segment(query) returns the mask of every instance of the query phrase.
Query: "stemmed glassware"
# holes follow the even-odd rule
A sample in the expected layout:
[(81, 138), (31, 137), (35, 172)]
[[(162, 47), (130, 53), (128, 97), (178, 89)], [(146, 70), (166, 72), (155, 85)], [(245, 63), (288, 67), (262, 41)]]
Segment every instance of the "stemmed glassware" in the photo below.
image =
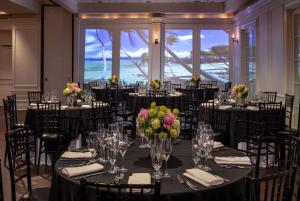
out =
[(196, 137), (192, 139), (192, 158), (195, 165), (195, 168), (198, 168), (198, 164), (200, 159), (199, 156), (199, 151), (197, 137)]
[(158, 180), (160, 179), (162, 175), (160, 171), (160, 169), (162, 166), (163, 159), (162, 155), (161, 144), (157, 142), (155, 142), (151, 145), (151, 149), (150, 154), (151, 152), (152, 165), (155, 170), (155, 171), (152, 176), (154, 179)]
[(108, 140), (108, 160), (111, 166), (110, 170), (107, 172), (111, 174), (116, 174), (118, 169), (116, 166), (117, 159), (117, 155), (119, 151), (118, 150), (118, 143), (119, 143), (117, 138), (113, 136)]
[(142, 149), (146, 148), (146, 144), (145, 146), (144, 141), (145, 134), (139, 127), (139, 123), (137, 119), (136, 124), (136, 129), (138, 133), (139, 136), (140, 134), (141, 140), (141, 145), (139, 145), (139, 148), (144, 148)]
[(165, 162), (165, 171), (163, 175), (163, 177), (170, 177), (170, 175), (167, 170), (167, 163), (170, 156), (172, 152), (172, 142), (170, 138), (167, 138), (162, 140), (162, 156)]
[(124, 165), (124, 161), (125, 155), (128, 149), (128, 138), (126, 134), (120, 133), (119, 132), (119, 137), (118, 142), (119, 140), (118, 144), (119, 143), (118, 145), (119, 151), (122, 157), (122, 167), (118, 170), (121, 172), (126, 172), (129, 170), (127, 169), (126, 169)]

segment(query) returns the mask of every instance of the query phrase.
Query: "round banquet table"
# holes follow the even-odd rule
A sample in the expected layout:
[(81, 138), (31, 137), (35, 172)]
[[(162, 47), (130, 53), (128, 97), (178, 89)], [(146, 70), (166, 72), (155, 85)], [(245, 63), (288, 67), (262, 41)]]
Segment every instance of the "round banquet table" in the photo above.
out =
[[(106, 97), (106, 91), (107, 91), (106, 87), (93, 87), (92, 90), (93, 94), (94, 92), (96, 96), (96, 100), (100, 100), (104, 101)], [(113, 87), (109, 90), (119, 90), (117, 91), (123, 93), (121, 94), (128, 92), (133, 92), (134, 88), (118, 87), (119, 88)]]
[[(129, 92), (128, 103), (128, 107), (127, 105), (129, 111), (137, 111), (139, 112), (141, 108), (149, 108), (150, 106), (150, 98), (149, 94), (130, 93)], [(177, 93), (167, 95), (166, 98), (166, 104), (168, 107), (175, 108), (181, 110), (182, 105), (181, 101), (182, 93), (178, 92), (175, 92)], [(159, 98), (158, 96), (157, 98)]]
[[(257, 106), (237, 107), (225, 105), (226, 106), (215, 106), (215, 110), (214, 119), (215, 123), (219, 121), (223, 121), (223, 123), (226, 122), (227, 142), (227, 144), (231, 146), (232, 148), (234, 145), (234, 139), (236, 134), (235, 129), (237, 119), (238, 120), (257, 121), (261, 119), (264, 114), (268, 113), (268, 110), (262, 110), (261, 112)], [(285, 114), (285, 108), (280, 109), (282, 110), (278, 110), (278, 117), (280, 121), (279, 123), (280, 128), (284, 128)], [(222, 119), (224, 120), (219, 120)]]
[[(193, 182), (201, 189), (197, 191), (191, 189), (185, 185), (179, 183), (176, 177), (177, 174), (182, 174), (187, 169), (193, 167), (191, 152), (191, 141), (183, 140), (180, 143), (173, 146), (173, 152), (168, 162), (168, 170), (171, 175), (171, 178), (165, 178), (161, 180), (161, 188), (160, 201), (180, 201), (184, 200), (193, 201), (239, 201), (243, 200), (245, 184), (244, 178), (250, 174), (252, 167), (250, 166), (242, 169), (234, 168), (227, 169), (219, 167), (212, 159), (208, 161), (208, 164), (212, 169), (211, 173), (218, 175), (229, 180), (220, 185), (211, 187), (205, 187)], [(52, 178), (52, 184), (50, 194), (50, 201), (77, 201), (80, 197), (80, 180), (75, 180), (62, 174), (61, 168), (73, 164), (79, 163), (83, 161), (58, 160), (56, 163), (54, 172)], [(137, 141), (135, 144), (129, 147), (129, 149), (126, 155), (125, 165), (129, 170), (124, 179), (119, 183), (128, 183), (128, 176), (134, 173), (152, 173), (153, 171), (149, 154), (149, 149), (139, 149)], [(95, 182), (109, 183), (113, 181), (114, 176), (106, 173), (99, 175), (86, 178), (88, 181)], [(226, 147), (214, 152), (214, 156), (242, 156), (242, 153)], [(86, 200), (95, 200), (94, 189), (89, 189), (89, 193)], [(104, 165), (105, 167), (104, 172), (110, 167), (108, 165)], [(122, 161), (118, 158), (118, 162)]]
[(211, 88), (198, 88), (194, 89), (186, 88), (181, 88), (179, 91), (183, 93), (191, 92), (195, 92), (194, 97), (196, 97), (202, 100), (209, 100), (214, 99), (214, 93), (218, 92), (219, 90), (219, 88), (214, 86)]
[[(83, 122), (89, 117), (90, 117), (92, 109), (91, 106), (85, 105), (73, 106), (66, 106), (62, 105), (61, 108), (62, 129), (63, 130), (67, 130), (68, 122), (69, 119), (72, 118), (80, 118)], [(36, 105), (28, 106), (25, 118), (25, 125), (29, 128), (33, 130), (35, 130), (36, 126), (35, 125), (36, 123), (37, 107)], [(73, 133), (72, 136), (67, 136), (71, 139), (68, 140), (76, 139), (74, 138), (78, 137), (79, 133)]]

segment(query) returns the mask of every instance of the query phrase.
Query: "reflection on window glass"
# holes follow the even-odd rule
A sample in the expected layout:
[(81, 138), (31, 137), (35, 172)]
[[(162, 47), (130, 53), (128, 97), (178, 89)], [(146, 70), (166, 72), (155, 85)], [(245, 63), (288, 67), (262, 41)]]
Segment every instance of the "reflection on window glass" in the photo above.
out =
[(148, 49), (149, 43), (149, 30), (139, 29), (130, 29), (121, 31), (120, 52), (120, 81), (124, 83), (136, 83), (136, 81), (141, 81), (148, 82), (148, 71), (149, 59), (148, 55), (149, 47)]
[(104, 83), (110, 77), (112, 73), (112, 34), (108, 30), (102, 29), (85, 29), (85, 47), (84, 70), (84, 83), (96, 80)]
[(193, 72), (192, 61), (192, 49), (193, 45), (192, 30), (188, 29), (165, 29), (165, 55), (164, 76), (164, 80), (169, 81), (173, 83), (181, 83), (191, 78)]
[(225, 82), (229, 81), (229, 34), (224, 30), (200, 30), (200, 45), (201, 49), (200, 54), (200, 74), (202, 80), (214, 80), (220, 82)]

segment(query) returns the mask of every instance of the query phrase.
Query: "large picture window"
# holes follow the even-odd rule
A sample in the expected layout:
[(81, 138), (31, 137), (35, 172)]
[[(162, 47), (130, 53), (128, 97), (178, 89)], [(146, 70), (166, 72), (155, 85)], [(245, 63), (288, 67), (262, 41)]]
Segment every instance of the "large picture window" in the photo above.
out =
[(109, 30), (103, 29), (85, 29), (85, 41), (84, 74), (84, 82), (95, 81), (105, 82), (112, 74), (112, 34)]
[(229, 81), (229, 34), (224, 30), (200, 30), (200, 69), (200, 73), (202, 80), (213, 80), (221, 82), (225, 82)]
[(148, 80), (149, 53), (149, 31), (146, 29), (130, 29), (126, 30), (122, 30), (120, 34), (121, 38), (120, 39), (120, 80), (125, 84), (132, 83), (136, 83), (136, 81), (140, 81), (147, 82)]
[(174, 83), (179, 83), (190, 79), (193, 73), (193, 57), (192, 59), (193, 51), (193, 31), (190, 29), (165, 29), (165, 53), (164, 76), (164, 80), (173, 82)]

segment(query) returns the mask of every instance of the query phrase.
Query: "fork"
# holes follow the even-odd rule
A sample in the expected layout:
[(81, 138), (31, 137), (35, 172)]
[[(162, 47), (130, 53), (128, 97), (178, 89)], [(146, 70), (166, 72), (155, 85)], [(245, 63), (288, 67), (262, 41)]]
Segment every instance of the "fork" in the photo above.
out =
[[(94, 159), (90, 159), (92, 160), (86, 161), (80, 162), (82, 163), (68, 165), (67, 167), (79, 167), (87, 165), (90, 165), (96, 162), (96, 160)], [(66, 167), (58, 167), (58, 170), (61, 170)]]
[(185, 184), (191, 188), (191, 189), (195, 190), (199, 190), (199, 188), (195, 185), (186, 180), (182, 178), (182, 176), (178, 174), (177, 177), (178, 180), (180, 184)]
[(229, 168), (227, 169), (233, 168), (237, 168), (241, 169), (250, 168), (246, 166), (236, 165), (230, 165), (220, 164), (217, 166), (224, 168)]
[(124, 173), (120, 173), (120, 175), (116, 175), (112, 183), (114, 184), (118, 184), (124, 177)]

